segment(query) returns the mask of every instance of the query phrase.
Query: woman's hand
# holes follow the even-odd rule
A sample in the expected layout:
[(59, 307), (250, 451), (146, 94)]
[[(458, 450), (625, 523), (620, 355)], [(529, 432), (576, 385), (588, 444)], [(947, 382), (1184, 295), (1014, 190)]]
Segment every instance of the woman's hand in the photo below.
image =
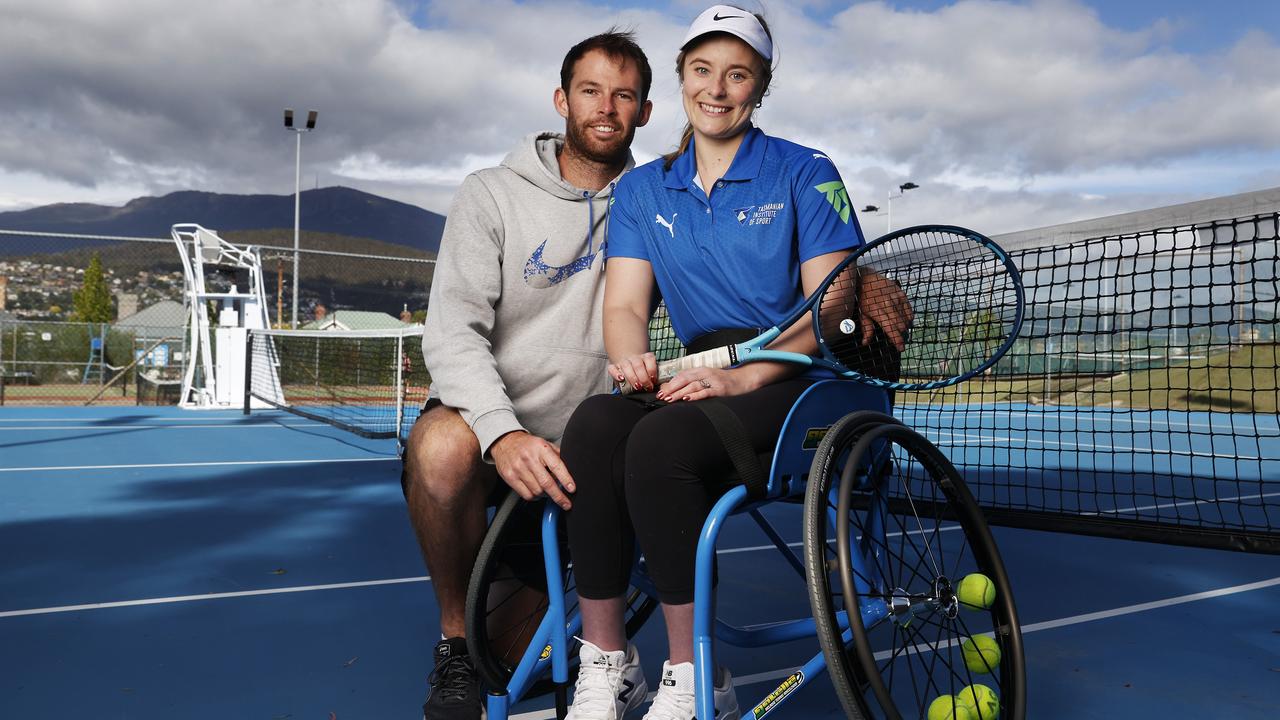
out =
[(860, 325), (863, 344), (869, 343), (874, 333), (875, 327), (879, 327), (894, 348), (901, 353), (904, 349), (914, 317), (914, 312), (907, 297), (897, 283), (877, 273), (865, 272), (861, 277)]
[(657, 379), (657, 362), (654, 353), (648, 352), (642, 354), (626, 357), (611, 363), (607, 366), (607, 371), (612, 379), (622, 388), (629, 387), (637, 391), (649, 392), (653, 390)]
[(757, 389), (767, 383), (761, 382), (750, 366), (744, 366), (739, 368), (729, 369), (698, 368), (682, 371), (658, 388), (657, 399), (672, 403), (683, 401), (693, 401), (706, 399), (711, 397), (740, 395)]

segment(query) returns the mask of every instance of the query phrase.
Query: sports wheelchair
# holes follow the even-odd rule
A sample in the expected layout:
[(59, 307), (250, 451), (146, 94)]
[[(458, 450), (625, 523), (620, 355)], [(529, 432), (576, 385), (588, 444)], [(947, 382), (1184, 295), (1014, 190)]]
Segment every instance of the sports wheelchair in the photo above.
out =
[[(959, 474), (934, 445), (893, 418), (886, 392), (856, 382), (831, 380), (815, 383), (796, 401), (780, 432), (761, 487), (735, 486), (719, 499), (706, 519), (698, 546), (695, 594), (695, 686), (699, 718), (713, 718), (714, 640), (742, 647), (760, 647), (816, 635), (821, 650), (755, 703), (742, 705), (757, 720), (779, 708), (826, 670), (848, 718), (923, 718), (934, 701), (980, 683), (994, 690), (1000, 717), (1024, 720), (1026, 690), (1023, 643), (1009, 580), (984, 517)], [(468, 644), (487, 693), (488, 720), (504, 720), (514, 702), (554, 691), (558, 718), (567, 712), (567, 689), (576, 670), (580, 625), (559, 508), (550, 502), (523, 503), (514, 493), (498, 508), (477, 560), (467, 598)], [(734, 627), (714, 617), (713, 571), (717, 540), (730, 514), (747, 513), (805, 583), (812, 616), (746, 627)], [(798, 556), (759, 510), (766, 503), (803, 501), (803, 552)], [(636, 633), (658, 606), (639, 559), (633, 568), (625, 621), (628, 638)], [(959, 580), (972, 572), (987, 576), (996, 590), (990, 608), (965, 608), (956, 596)], [(981, 635), (994, 638), (999, 658), (980, 653), (975, 664), (969, 639)]]

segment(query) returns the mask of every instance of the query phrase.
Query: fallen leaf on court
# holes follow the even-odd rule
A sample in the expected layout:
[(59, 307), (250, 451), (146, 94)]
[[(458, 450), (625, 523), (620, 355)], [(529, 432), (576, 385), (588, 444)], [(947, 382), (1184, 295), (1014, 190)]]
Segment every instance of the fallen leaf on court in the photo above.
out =
[(355, 656), (350, 659), (344, 663), (343, 667), (349, 667), (355, 663), (358, 659), (358, 656)]
[(287, 570), (283, 568), (277, 568), (273, 570), (272, 569), (271, 573), (277, 575), (282, 575), (287, 573)]

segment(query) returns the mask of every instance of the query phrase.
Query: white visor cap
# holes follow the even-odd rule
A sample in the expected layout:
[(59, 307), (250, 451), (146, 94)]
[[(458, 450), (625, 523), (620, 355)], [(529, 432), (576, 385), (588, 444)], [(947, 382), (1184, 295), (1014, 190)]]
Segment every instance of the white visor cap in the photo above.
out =
[(744, 41), (763, 57), (766, 62), (772, 62), (773, 47), (772, 42), (759, 21), (752, 13), (727, 5), (715, 5), (701, 13), (693, 22), (681, 45), (684, 49), (692, 41), (708, 33), (717, 32), (729, 33)]

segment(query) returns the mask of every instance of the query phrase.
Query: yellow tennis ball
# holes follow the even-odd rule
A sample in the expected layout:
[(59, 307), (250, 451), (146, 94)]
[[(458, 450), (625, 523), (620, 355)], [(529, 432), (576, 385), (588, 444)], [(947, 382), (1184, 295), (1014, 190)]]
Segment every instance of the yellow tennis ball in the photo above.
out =
[(989, 609), (995, 601), (996, 589), (991, 579), (980, 573), (972, 573), (962, 578), (956, 588), (956, 595), (962, 605), (970, 609), (977, 610)]
[(957, 702), (969, 709), (972, 720), (996, 720), (999, 715), (999, 698), (992, 689), (982, 684), (975, 684), (963, 688), (956, 696)]
[(961, 703), (955, 695), (943, 695), (934, 699), (927, 710), (927, 720), (976, 720), (970, 708)]
[(984, 673), (993, 672), (999, 665), (1002, 657), (999, 645), (993, 638), (985, 635), (978, 635), (965, 640), (961, 645), (964, 663), (969, 670), (975, 673)]

